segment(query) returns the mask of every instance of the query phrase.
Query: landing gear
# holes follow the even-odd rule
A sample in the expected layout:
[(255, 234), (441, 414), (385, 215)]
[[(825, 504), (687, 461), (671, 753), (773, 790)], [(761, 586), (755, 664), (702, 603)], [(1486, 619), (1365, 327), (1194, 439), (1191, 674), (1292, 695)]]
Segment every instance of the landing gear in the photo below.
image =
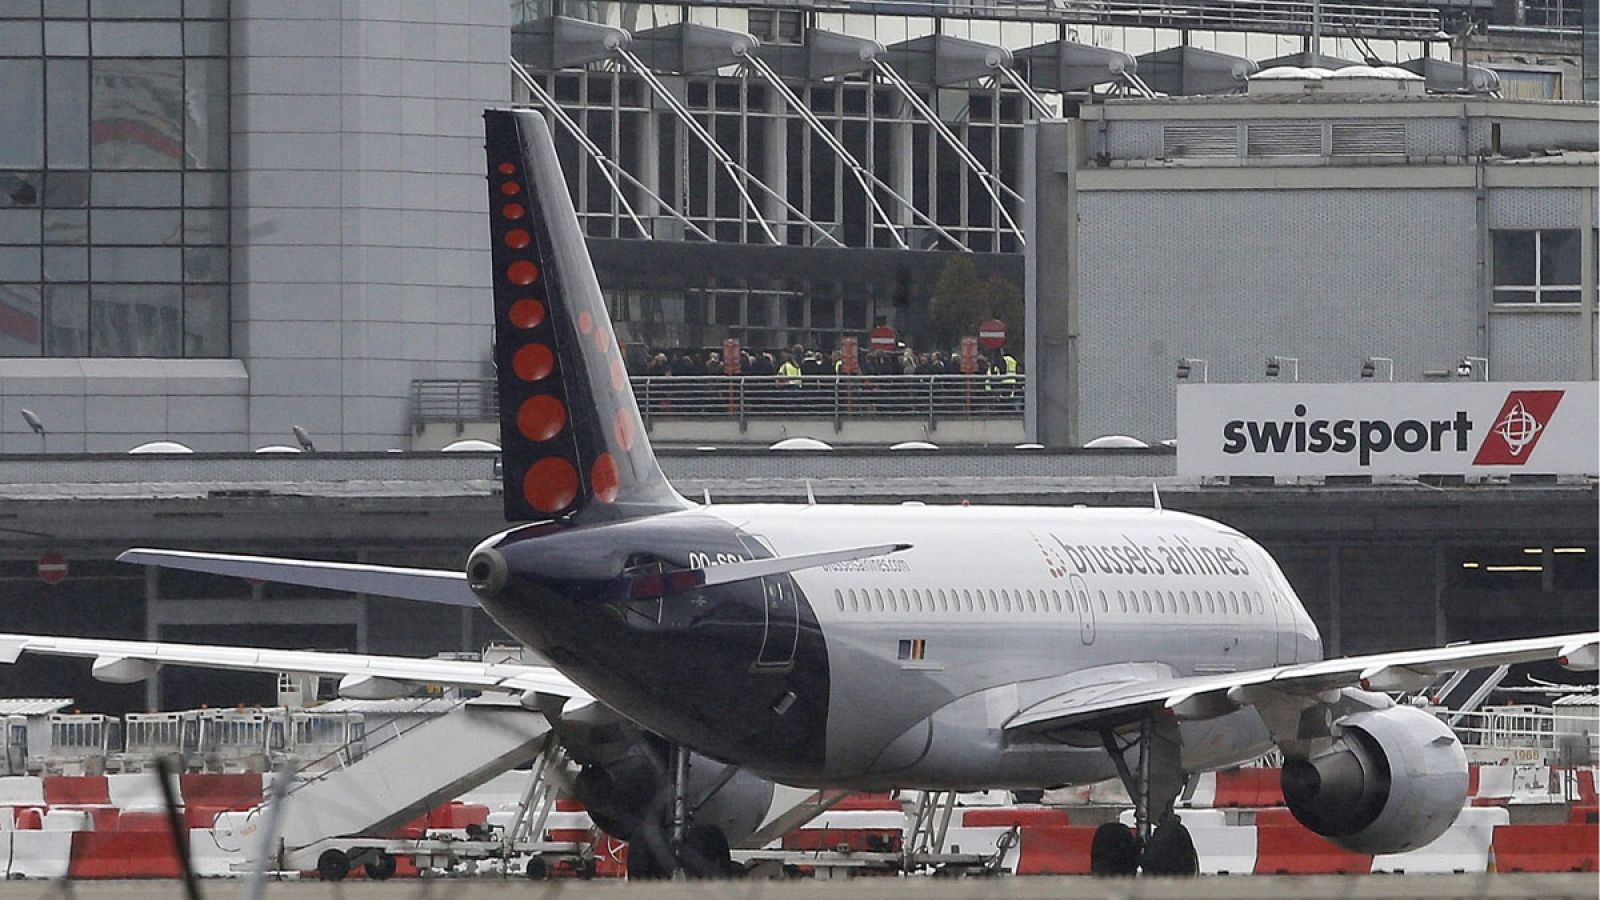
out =
[[(648, 814), (639, 821), (630, 838), (626, 873), (631, 881), (673, 878), (705, 879), (729, 877), (742, 871), (732, 862), (729, 844), (720, 829), (710, 826), (690, 824), (693, 811), (688, 803), (690, 751), (679, 745), (672, 745), (669, 752), (670, 801), (665, 810), (666, 815)], [(730, 768), (727, 773), (730, 777), (735, 770)]]
[[(1102, 826), (1096, 833), (1091, 851), (1091, 869), (1095, 874), (1128, 875), (1138, 869), (1149, 875), (1189, 876), (1198, 873), (1198, 862), (1191, 837), (1173, 810), (1187, 777), (1181, 766), (1181, 741), (1177, 724), (1170, 719), (1146, 715), (1132, 739), (1124, 739), (1110, 729), (1101, 732), (1102, 741), (1134, 805), (1135, 828), (1133, 832), (1114, 822)], [(1129, 766), (1126, 756), (1130, 750), (1135, 750), (1136, 771)]]
[(1091, 874), (1098, 876), (1131, 876), (1137, 873), (1140, 858), (1137, 839), (1130, 829), (1117, 822), (1107, 822), (1097, 828), (1091, 844)]
[(1169, 876), (1192, 876), (1198, 874), (1198, 858), (1191, 838), (1186, 828), (1175, 814), (1169, 813), (1155, 829), (1145, 845), (1141, 858), (1143, 872), (1148, 875)]

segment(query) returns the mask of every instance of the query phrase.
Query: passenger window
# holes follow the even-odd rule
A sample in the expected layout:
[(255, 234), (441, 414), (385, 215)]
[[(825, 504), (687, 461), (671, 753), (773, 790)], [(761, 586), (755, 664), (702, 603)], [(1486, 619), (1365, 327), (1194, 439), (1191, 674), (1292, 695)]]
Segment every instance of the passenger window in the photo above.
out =
[(949, 612), (949, 598), (943, 588), (938, 591), (939, 607), (941, 612)]
[(1098, 593), (1101, 606), (1103, 612), (1108, 612), (1109, 608), (1107, 594), (1103, 591), (1099, 591)]
[(1004, 611), (1009, 613), (1012, 608), (1012, 596), (1010, 590), (1003, 590), (1001, 593), (1002, 602)]
[(879, 612), (883, 612), (885, 608), (883, 592), (881, 589), (874, 589), (874, 597), (876, 610)]
[(1204, 601), (1208, 613), (1213, 614), (1217, 613), (1214, 597), (1210, 591), (1206, 591), (1204, 594)]
[(1117, 597), (1121, 611), (1125, 613), (1128, 611), (1128, 608), (1124, 592), (1120, 590), (1117, 593)]
[(1228, 595), (1229, 599), (1230, 611), (1235, 615), (1239, 614), (1240, 610), (1237, 594), (1234, 592), (1230, 591)]
[[(844, 594), (836, 588), (834, 592), (835, 593), (836, 603), (838, 610), (843, 611), (845, 607)], [(853, 597), (854, 592), (850, 591)]]
[(1051, 594), (1052, 605), (1055, 612), (1060, 613), (1062, 610), (1062, 602), (1060, 592), (1052, 589)]
[(1035, 594), (1032, 590), (1026, 590), (1027, 612), (1038, 612)]
[(1258, 615), (1263, 615), (1265, 612), (1265, 606), (1262, 597), (1258, 592), (1254, 592), (1253, 595), (1254, 604)]
[(909, 612), (913, 609), (917, 612), (923, 611), (923, 599), (921, 589), (913, 589), (911, 593), (912, 600), (912, 604), (908, 609)]
[(1154, 595), (1157, 606), (1157, 612), (1164, 614), (1167, 612), (1167, 605), (1165, 599), (1160, 591), (1156, 591)]
[(973, 611), (973, 600), (971, 592), (967, 589), (963, 589), (962, 591), (964, 610), (969, 613)]

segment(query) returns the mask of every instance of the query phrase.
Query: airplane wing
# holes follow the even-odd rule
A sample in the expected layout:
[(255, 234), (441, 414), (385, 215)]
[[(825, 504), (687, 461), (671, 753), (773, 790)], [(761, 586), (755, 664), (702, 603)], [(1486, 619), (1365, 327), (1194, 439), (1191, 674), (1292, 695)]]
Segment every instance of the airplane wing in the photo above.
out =
[(1101, 683), (1057, 694), (1018, 712), (1004, 726), (1011, 731), (1047, 732), (1076, 728), (1093, 728), (1136, 721), (1146, 715), (1166, 711), (1180, 719), (1202, 719), (1220, 716), (1244, 706), (1269, 700), (1276, 693), (1310, 698), (1339, 688), (1356, 686), (1379, 691), (1419, 690), (1442, 672), (1509, 664), (1554, 660), (1573, 670), (1592, 671), (1600, 667), (1600, 632), (1384, 653), (1215, 675)]
[(530, 692), (582, 702), (593, 698), (553, 667), (510, 663), (491, 663), (308, 651), (293, 651), (229, 646), (90, 639), (0, 633), (0, 664), (14, 664), (23, 653), (95, 659), (96, 676), (108, 681), (132, 682), (149, 677), (164, 664), (239, 671), (295, 672), (392, 682), (400, 686), (437, 684), (521, 695)]
[(479, 603), (468, 586), (463, 572), (230, 554), (136, 548), (122, 552), (117, 561), (259, 580), (413, 600), (446, 605), (476, 607)]

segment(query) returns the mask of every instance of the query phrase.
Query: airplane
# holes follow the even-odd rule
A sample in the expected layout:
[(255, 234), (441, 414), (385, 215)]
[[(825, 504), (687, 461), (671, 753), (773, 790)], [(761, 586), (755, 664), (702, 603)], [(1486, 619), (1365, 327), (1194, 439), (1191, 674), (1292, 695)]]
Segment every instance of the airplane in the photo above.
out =
[(1271, 554), (1241, 532), (1213, 520), (1162, 508), (693, 504), (671, 487), (653, 456), (545, 120), (532, 110), (485, 111), (497, 378), (507, 530), (483, 539), (460, 572), (151, 549), (128, 550), (119, 560), (481, 608), (553, 667), (0, 634), (0, 663), (29, 652), (94, 658), (97, 678), (139, 680), (168, 664), (338, 674), (347, 696), (394, 696), (426, 682), (513, 693), (544, 714), (583, 768), (575, 788), (603, 828), (635, 841), (630, 875), (715, 874), (726, 869), (728, 846), (753, 830), (774, 783), (830, 789), (1033, 789), (1121, 778), (1134, 804), (1136, 830), (1109, 823), (1096, 832), (1091, 854), (1097, 874), (1194, 874), (1196, 854), (1174, 805), (1188, 777), (1281, 751), (1284, 798), (1298, 820), (1339, 846), (1375, 854), (1421, 848), (1447, 830), (1467, 800), (1468, 770), (1460, 742), (1440, 720), (1385, 693), (1419, 690), (1442, 671), (1555, 659), (1578, 672), (1600, 669), (1600, 631), (1325, 660), (1318, 630)]

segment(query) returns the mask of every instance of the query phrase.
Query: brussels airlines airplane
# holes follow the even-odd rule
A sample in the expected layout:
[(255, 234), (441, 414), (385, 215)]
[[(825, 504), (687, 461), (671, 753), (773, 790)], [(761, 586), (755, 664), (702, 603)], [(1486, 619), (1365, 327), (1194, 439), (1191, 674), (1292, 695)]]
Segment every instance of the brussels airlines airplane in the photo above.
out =
[(480, 542), (462, 573), (154, 550), (127, 551), (122, 560), (446, 603), (479, 603), (508, 631), (554, 663), (552, 668), (22, 636), (0, 636), (0, 660), (28, 651), (93, 657), (104, 678), (147, 676), (163, 663), (341, 674), (353, 695), (440, 681), (519, 694), (573, 744), (589, 733), (560, 723), (603, 709), (636, 725), (679, 763), (639, 778), (615, 769), (578, 782), (594, 810), (620, 829), (670, 827), (676, 852), (696, 833), (715, 852), (749, 831), (722, 818), (708, 839), (685, 803), (649, 806), (666, 778), (679, 800), (695, 789), (686, 773), (733, 770), (687, 763), (689, 753), (791, 785), (854, 789), (1048, 787), (1121, 777), (1135, 802), (1139, 835), (1113, 825), (1096, 835), (1095, 866), (1105, 872), (1194, 872), (1193, 847), (1172, 808), (1188, 775), (1282, 750), (1284, 797), (1300, 821), (1342, 846), (1376, 854), (1418, 848), (1444, 832), (1465, 802), (1469, 774), (1454, 734), (1426, 711), (1394, 704), (1382, 691), (1417, 690), (1441, 671), (1556, 658), (1577, 669), (1596, 668), (1600, 634), (1581, 634), (1323, 660), (1318, 632), (1272, 557), (1246, 535), (1215, 521), (1164, 509), (819, 505), (693, 505), (671, 488), (652, 454), (544, 119), (530, 111), (486, 113), (495, 324), (507, 517), (521, 524)]

